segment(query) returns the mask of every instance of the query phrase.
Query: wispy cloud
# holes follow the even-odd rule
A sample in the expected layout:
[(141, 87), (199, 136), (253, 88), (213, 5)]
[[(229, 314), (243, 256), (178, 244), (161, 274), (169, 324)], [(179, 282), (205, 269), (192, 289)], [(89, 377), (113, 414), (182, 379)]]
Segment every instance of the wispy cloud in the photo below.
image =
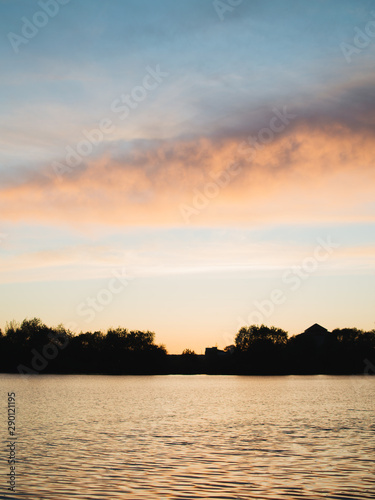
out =
[(353, 112), (340, 120), (333, 112), (329, 118), (323, 114), (317, 116), (299, 115), (287, 129), (268, 144), (259, 144), (256, 150), (252, 144), (251, 134), (217, 138), (203, 137), (198, 140), (135, 141), (130, 147), (118, 141), (99, 157), (88, 158), (84, 166), (61, 180), (55, 177), (47, 165), (37, 171), (17, 173), (17, 178), (3, 172), (0, 205), (2, 221), (32, 220), (45, 222), (52, 221), (74, 226), (103, 223), (116, 226), (135, 225), (181, 225), (178, 204), (190, 201), (192, 190), (201, 188), (213, 175), (217, 175), (232, 163), (238, 162), (243, 170), (211, 204), (207, 211), (193, 222), (199, 225), (251, 224), (271, 220), (282, 222), (333, 220), (374, 220), (373, 201), (375, 173), (374, 164), (375, 152), (373, 112), (370, 100), (362, 93), (354, 106), (352, 99)]

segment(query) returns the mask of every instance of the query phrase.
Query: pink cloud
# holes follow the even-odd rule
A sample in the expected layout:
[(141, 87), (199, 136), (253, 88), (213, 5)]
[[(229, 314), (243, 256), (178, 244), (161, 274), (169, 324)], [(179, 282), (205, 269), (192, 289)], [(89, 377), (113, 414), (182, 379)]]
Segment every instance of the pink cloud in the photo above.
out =
[[(197, 212), (188, 219), (191, 225), (248, 225), (272, 222), (375, 220), (372, 204), (375, 188), (375, 144), (371, 133), (356, 133), (341, 124), (324, 124), (321, 129), (300, 123), (275, 136), (269, 144), (259, 144), (259, 150), (243, 145), (245, 137), (210, 140), (206, 138), (195, 141), (158, 142), (151, 147), (139, 147), (114, 160), (108, 155), (87, 160), (86, 168), (58, 178), (49, 167), (33, 177), (2, 188), (0, 202), (1, 220), (6, 221), (28, 221), (79, 226), (101, 224), (117, 226), (139, 225), (152, 226), (180, 226), (186, 223), (181, 214), (181, 205), (191, 207)], [(227, 184), (218, 188), (216, 195), (207, 195), (218, 175), (237, 162), (239, 168)], [(196, 202), (197, 192), (208, 199), (206, 206), (197, 209)]]

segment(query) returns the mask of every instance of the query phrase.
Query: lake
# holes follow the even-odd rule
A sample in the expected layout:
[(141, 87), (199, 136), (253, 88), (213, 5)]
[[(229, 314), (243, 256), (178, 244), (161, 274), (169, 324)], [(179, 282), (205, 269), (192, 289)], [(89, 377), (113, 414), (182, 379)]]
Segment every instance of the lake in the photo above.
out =
[[(155, 376), (78, 376), (40, 375), (22, 378), (18, 375), (0, 375), (2, 438), (0, 498), (37, 500), (162, 499), (367, 499), (374, 498), (375, 484), (374, 468), (375, 450), (375, 376), (297, 376), (269, 377), (189, 375)], [(6, 492), (5, 473), (10, 473), (6, 460), (8, 391), (16, 393), (16, 493)]]

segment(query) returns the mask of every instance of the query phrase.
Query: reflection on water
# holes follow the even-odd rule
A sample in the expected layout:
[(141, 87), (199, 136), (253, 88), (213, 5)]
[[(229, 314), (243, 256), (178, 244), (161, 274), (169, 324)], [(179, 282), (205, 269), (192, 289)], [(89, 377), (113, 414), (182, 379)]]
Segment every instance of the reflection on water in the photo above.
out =
[[(0, 498), (40, 500), (87, 499), (303, 499), (373, 499), (374, 486), (375, 377), (292, 376), (288, 377), (194, 376), (39, 376), (23, 379), (16, 375), (2, 375), (0, 380), (1, 394), (1, 420), (6, 432), (6, 392), (16, 391), (18, 436), (17, 492)], [(2, 478), (7, 471), (3, 452), (1, 458)], [(5, 491), (3, 478), (0, 491)]]

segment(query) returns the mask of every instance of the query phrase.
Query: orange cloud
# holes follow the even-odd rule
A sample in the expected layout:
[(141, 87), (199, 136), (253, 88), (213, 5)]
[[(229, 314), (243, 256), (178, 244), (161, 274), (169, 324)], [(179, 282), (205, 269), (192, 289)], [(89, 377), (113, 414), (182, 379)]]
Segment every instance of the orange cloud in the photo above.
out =
[[(0, 194), (0, 210), (2, 221), (28, 221), (79, 226), (103, 224), (117, 226), (143, 225), (148, 226), (182, 226), (187, 222), (193, 225), (251, 225), (272, 222), (288, 223), (325, 221), (374, 220), (373, 202), (375, 187), (375, 143), (371, 133), (356, 133), (340, 124), (324, 124), (321, 128), (309, 126), (305, 121), (287, 127), (267, 144), (258, 143), (258, 150), (251, 146), (245, 137), (210, 140), (206, 138), (196, 141), (160, 142), (141, 146), (115, 159), (106, 154), (99, 158), (87, 159), (85, 168), (68, 173), (61, 178), (56, 177), (50, 167), (32, 178), (2, 187)], [(227, 182), (225, 171), (235, 163), (237, 168)], [(181, 207), (189, 207), (194, 211), (187, 221)], [(221, 185), (217, 179), (220, 174), (222, 178)]]

